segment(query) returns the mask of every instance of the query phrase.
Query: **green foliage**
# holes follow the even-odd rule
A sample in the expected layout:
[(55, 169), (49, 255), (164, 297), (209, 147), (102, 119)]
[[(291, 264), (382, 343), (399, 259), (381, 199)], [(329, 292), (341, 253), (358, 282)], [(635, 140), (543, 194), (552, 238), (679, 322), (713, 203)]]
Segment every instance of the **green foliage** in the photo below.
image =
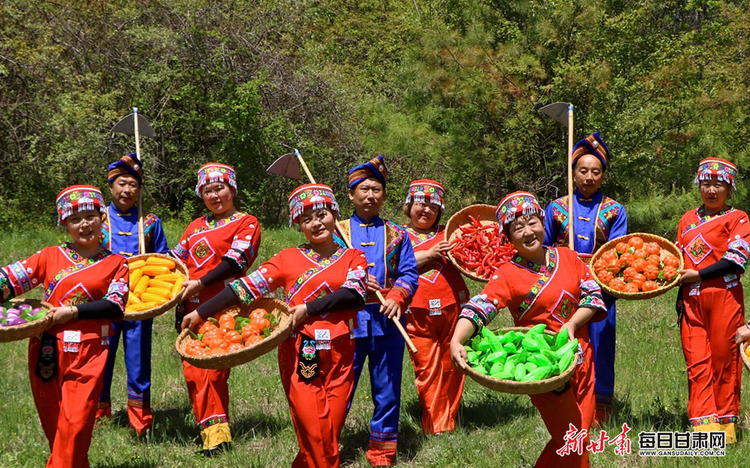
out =
[[(738, 162), (743, 180), (750, 158), (746, 143), (750, 138), (750, 10), (746, 2), (726, 0), (606, 1), (583, 3), (576, 1), (423, 0), (418, 2), (303, 0), (207, 2), (199, 0), (58, 3), (9, 0), (0, 5), (0, 120), (3, 124), (0, 134), (0, 221), (54, 219), (53, 198), (66, 184), (87, 183), (103, 186), (107, 163), (135, 148), (132, 136), (111, 136), (108, 130), (135, 105), (149, 120), (159, 136), (140, 139), (153, 210), (188, 220), (204, 210), (192, 193), (197, 167), (211, 160), (237, 165), (243, 208), (257, 214), (264, 223), (283, 224), (286, 218), (285, 198), (297, 182), (265, 175), (265, 167), (296, 146), (301, 151), (317, 181), (331, 184), (346, 207), (346, 170), (382, 152), (392, 170), (386, 214), (396, 214), (410, 179), (428, 177), (441, 179), (449, 190), (449, 212), (471, 203), (495, 203), (509, 190), (532, 190), (548, 201), (566, 191), (566, 129), (537, 112), (541, 106), (558, 100), (575, 104), (575, 140), (599, 130), (613, 152), (605, 188), (609, 196), (639, 206), (690, 189), (697, 161), (711, 154)], [(748, 209), (746, 190), (734, 195), (735, 206)]]

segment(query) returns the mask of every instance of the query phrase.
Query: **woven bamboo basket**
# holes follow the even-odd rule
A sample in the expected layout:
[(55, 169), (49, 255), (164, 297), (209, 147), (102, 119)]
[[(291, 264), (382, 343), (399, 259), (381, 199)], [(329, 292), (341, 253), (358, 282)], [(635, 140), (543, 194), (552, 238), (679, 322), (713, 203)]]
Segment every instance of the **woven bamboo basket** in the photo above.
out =
[[(576, 357), (565, 371), (558, 375), (544, 380), (527, 382), (520, 382), (512, 380), (503, 380), (494, 378), (488, 375), (481, 374), (469, 367), (467, 375), (479, 384), (488, 388), (499, 392), (515, 394), (536, 394), (549, 392), (561, 388), (572, 376), (576, 369), (577, 365), (578, 357)], [(510, 327), (501, 329), (503, 332), (512, 331), (528, 331), (529, 327)], [(545, 329), (545, 334), (554, 334), (554, 333)]]
[[(165, 313), (173, 308), (179, 301), (181, 294), (178, 294), (167, 302), (161, 305), (151, 309), (139, 312), (133, 312), (125, 313), (123, 317), (123, 321), (131, 321), (144, 320), (156, 317)], [(185, 277), (185, 283), (189, 278), (188, 269), (184, 263), (178, 259), (168, 255), (156, 253), (148, 253), (144, 254), (138, 255), (129, 258), (128, 261), (133, 261), (142, 259), (144, 260), (149, 257), (165, 258), (174, 262), (176, 266), (175, 270)]]
[(247, 316), (251, 310), (261, 308), (274, 315), (278, 319), (279, 323), (269, 336), (255, 344), (237, 351), (211, 356), (193, 356), (186, 354), (185, 349), (190, 337), (189, 330), (183, 330), (176, 340), (175, 347), (182, 359), (196, 367), (208, 369), (224, 369), (234, 367), (251, 361), (273, 350), (291, 334), (291, 318), (287, 304), (280, 300), (271, 298), (261, 298), (242, 308), (234, 307), (226, 311), (235, 315)]
[(740, 344), (740, 352), (742, 360), (743, 363), (745, 368), (749, 371), (750, 371), (750, 358), (749, 360), (746, 354), (746, 342), (744, 342)]
[(643, 239), (644, 243), (655, 242), (662, 248), (660, 254), (663, 259), (667, 252), (676, 256), (679, 260), (678, 270), (684, 268), (684, 259), (681, 251), (674, 243), (662, 237), (653, 234), (645, 233), (632, 233), (621, 237), (611, 240), (600, 247), (593, 255), (589, 264), (589, 268), (594, 278), (601, 287), (603, 291), (612, 296), (617, 298), (631, 300), (639, 300), (652, 298), (661, 295), (679, 283), (680, 275), (675, 276), (670, 282), (661, 285), (656, 290), (645, 292), (631, 293), (615, 290), (599, 281), (594, 271), (593, 266), (595, 262), (599, 259), (602, 253), (615, 247), (617, 243), (622, 242), (627, 243), (630, 238), (637, 236)]
[[(484, 225), (499, 224), (495, 215), (495, 206), (483, 204), (476, 204), (464, 208), (457, 212), (451, 217), (446, 225), (445, 234), (445, 239), (451, 244), (459, 234), (459, 230), (462, 226), (471, 225), (470, 215), (477, 219)], [(476, 281), (483, 282), (487, 282), (491, 273), (488, 273), (486, 277), (479, 276), (474, 272), (467, 269), (460, 260), (455, 257), (449, 249), (448, 257), (452, 264), (465, 276)]]
[[(0, 342), (7, 342), (20, 340), (35, 336), (40, 334), (50, 327), (52, 320), (52, 314), (48, 313), (45, 317), (39, 319), (25, 324), (0, 328)], [(43, 307), (49, 311), (53, 306), (45, 301), (34, 299), (21, 299), (17, 298), (10, 301), (15, 305), (19, 305), (24, 302), (34, 307)]]

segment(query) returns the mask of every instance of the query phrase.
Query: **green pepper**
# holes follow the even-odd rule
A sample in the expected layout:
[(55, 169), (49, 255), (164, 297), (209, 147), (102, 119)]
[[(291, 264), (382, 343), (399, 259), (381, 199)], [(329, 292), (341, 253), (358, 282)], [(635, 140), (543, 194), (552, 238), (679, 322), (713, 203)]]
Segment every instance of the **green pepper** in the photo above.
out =
[(523, 381), (523, 379), (526, 375), (526, 372), (525, 367), (523, 364), (519, 364), (515, 367), (513, 376), (515, 381)]
[(474, 349), (479, 352), (481, 353), (485, 352), (490, 349), (490, 345), (488, 341), (484, 340), (482, 341), (481, 341), (476, 345)]
[(545, 349), (541, 349), (539, 354), (544, 357), (548, 359), (552, 364), (556, 363), (559, 359), (552, 350)]
[(543, 324), (538, 324), (530, 328), (528, 332), (527, 331), (527, 336), (530, 334), (542, 334), (546, 327), (546, 324), (541, 323)]
[(504, 363), (497, 362), (493, 364), (492, 364), (489, 370), (489, 375), (491, 375), (502, 372), (504, 368)]
[(504, 334), (500, 338), (503, 344), (510, 343), (514, 342), (515, 335), (515, 331), (510, 331)]
[(505, 362), (503, 369), (503, 372), (512, 376), (513, 371), (516, 365), (516, 363), (510, 359)]
[(479, 362), (479, 355), (477, 352), (469, 351), (471, 352), (467, 352), (467, 359), (470, 364), (474, 363)]
[(564, 329), (557, 333), (555, 340), (554, 349), (557, 350), (559, 349), (567, 343), (569, 342), (568, 329)]
[(556, 351), (555, 350), (555, 355), (560, 359), (571, 350), (574, 351), (577, 349), (578, 345), (578, 340), (572, 340), (560, 348)]
[(553, 334), (545, 333), (542, 335), (544, 338), (546, 343), (551, 347), (554, 345), (555, 337), (555, 335)]
[(472, 369), (479, 373), (484, 375), (488, 375), (488, 372), (486, 368), (482, 365), (475, 365), (477, 366), (472, 366)]
[(507, 353), (503, 350), (499, 350), (501, 351), (494, 352), (490, 354), (487, 358), (487, 362), (493, 363), (497, 362), (501, 362), (504, 363), (507, 357)]
[(575, 352), (571, 351), (562, 356), (562, 357), (558, 363), (558, 367), (561, 373), (565, 372), (568, 369), (575, 358)]
[(480, 333), (481, 336), (486, 339), (492, 338), (496, 338), (497, 336), (490, 330), (489, 330), (486, 326), (481, 328)]
[(521, 363), (526, 363), (529, 354), (527, 350), (523, 348), (521, 348), (518, 354), (519, 355), (519, 359), (518, 362)]
[(522, 347), (526, 350), (532, 352), (536, 352), (540, 350), (540, 347), (537, 341), (531, 337), (528, 336), (522, 340)]
[(500, 372), (495, 374), (490, 374), (490, 376), (496, 379), (503, 380), (513, 380), (513, 374), (511, 373), (504, 372)]
[(487, 341), (489, 342), (490, 348), (494, 353), (503, 349), (503, 344), (499, 338), (493, 336), (493, 337), (488, 338)]
[(523, 381), (536, 381), (543, 380), (549, 377), (551, 371), (551, 367), (539, 367), (528, 373), (525, 377)]
[(528, 357), (527, 362), (531, 362), (535, 364), (540, 367), (543, 366), (551, 366), (555, 364), (544, 355), (540, 353), (541, 354), (535, 354)]
[(526, 362), (524, 365), (526, 372), (529, 373), (539, 367), (538, 365), (533, 363), (534, 362)]
[(504, 343), (503, 348), (506, 352), (508, 354), (514, 354), (518, 352), (518, 350), (514, 344), (512, 343)]

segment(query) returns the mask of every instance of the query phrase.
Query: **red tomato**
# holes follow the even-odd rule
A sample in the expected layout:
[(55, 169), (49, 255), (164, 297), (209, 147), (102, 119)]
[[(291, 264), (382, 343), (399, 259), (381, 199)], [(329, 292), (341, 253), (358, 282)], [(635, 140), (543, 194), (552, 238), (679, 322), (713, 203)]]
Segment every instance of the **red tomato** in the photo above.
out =
[(645, 283), (644, 281), (642, 288), (643, 292), (653, 291), (654, 290), (658, 289), (658, 285), (656, 282), (652, 281), (646, 281)]
[(671, 266), (677, 268), (679, 265), (679, 258), (674, 255), (670, 253), (667, 253), (662, 260), (665, 266)]
[(661, 247), (655, 242), (650, 242), (645, 244), (644, 248), (647, 254), (650, 255), (654, 254), (658, 255), (661, 251)]
[(634, 247), (637, 250), (642, 248), (644, 244), (644, 243), (643, 239), (637, 236), (634, 236), (629, 239), (628, 244), (630, 247)]
[(659, 270), (658, 266), (652, 264), (648, 264), (643, 270), (643, 274), (648, 280), (652, 280), (656, 279), (659, 275), (660, 270)]
[(639, 273), (637, 273), (632, 279), (632, 283), (636, 285), (639, 289), (643, 287), (642, 286), (647, 279), (646, 278), (643, 274)]
[(617, 260), (618, 258), (617, 253), (613, 250), (610, 250), (603, 252), (600, 257), (602, 259), (606, 262), (612, 260)]
[(654, 265), (658, 267), (661, 263), (661, 259), (659, 255), (655, 254), (650, 254), (646, 259), (647, 263)]
[(631, 282), (626, 284), (623, 290), (625, 292), (631, 293), (635, 293), (639, 292), (639, 288), (636, 284)]
[(639, 274), (638, 273), (633, 267), (627, 267), (623, 272), (622, 276), (625, 281), (627, 282), (631, 282), (635, 275)]
[(599, 258), (594, 262), (593, 267), (594, 271), (597, 273), (602, 270), (606, 269), (606, 263), (603, 259)]
[(638, 272), (643, 272), (644, 269), (647, 264), (647, 263), (644, 259), (640, 258), (634, 260), (631, 264), (632, 267)]
[(625, 285), (624, 281), (620, 278), (614, 277), (608, 284), (609, 287), (617, 291), (621, 291), (625, 289)]
[(675, 267), (671, 266), (665, 266), (662, 271), (665, 278), (669, 281), (670, 281), (677, 275), (677, 271)]
[(619, 263), (621, 267), (626, 267), (630, 266), (630, 265), (635, 258), (632, 254), (626, 252), (621, 255), (619, 259)]
[(603, 284), (608, 284), (614, 277), (614, 276), (611, 271), (605, 270), (601, 270), (597, 275), (598, 280)]
[(628, 249), (629, 247), (627, 243), (623, 242), (618, 242), (615, 247), (616, 252), (619, 254), (625, 253)]

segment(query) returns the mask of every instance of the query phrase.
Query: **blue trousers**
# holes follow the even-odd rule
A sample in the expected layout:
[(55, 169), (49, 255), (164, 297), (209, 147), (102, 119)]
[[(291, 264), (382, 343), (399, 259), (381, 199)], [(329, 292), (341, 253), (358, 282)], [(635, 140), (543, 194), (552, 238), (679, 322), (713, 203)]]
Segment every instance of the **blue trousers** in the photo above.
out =
[(371, 442), (380, 443), (395, 443), (398, 439), (398, 431), (404, 346), (404, 340), (399, 334), (382, 336), (356, 338), (354, 358), (354, 388), (349, 404), (349, 408), (355, 392), (364, 366), (365, 360), (369, 355), (368, 368), (370, 375), (371, 391), (374, 409), (370, 425), (371, 435)]
[(153, 319), (137, 321), (121, 321), (113, 323), (114, 336), (110, 338), (109, 352), (104, 373), (104, 385), (100, 398), (100, 402), (109, 402), (116, 355), (121, 335), (123, 340), (124, 359), (127, 376), (128, 402), (129, 406), (133, 401), (137, 406), (145, 402), (147, 407), (150, 402), (151, 372), (151, 351), (152, 325)]
[(593, 349), (594, 361), (595, 384), (596, 404), (611, 405), (613, 400), (615, 373), (614, 369), (616, 336), (616, 309), (615, 298), (606, 294), (603, 294), (605, 304), (607, 308), (607, 318), (598, 322), (589, 323), (590, 340)]

